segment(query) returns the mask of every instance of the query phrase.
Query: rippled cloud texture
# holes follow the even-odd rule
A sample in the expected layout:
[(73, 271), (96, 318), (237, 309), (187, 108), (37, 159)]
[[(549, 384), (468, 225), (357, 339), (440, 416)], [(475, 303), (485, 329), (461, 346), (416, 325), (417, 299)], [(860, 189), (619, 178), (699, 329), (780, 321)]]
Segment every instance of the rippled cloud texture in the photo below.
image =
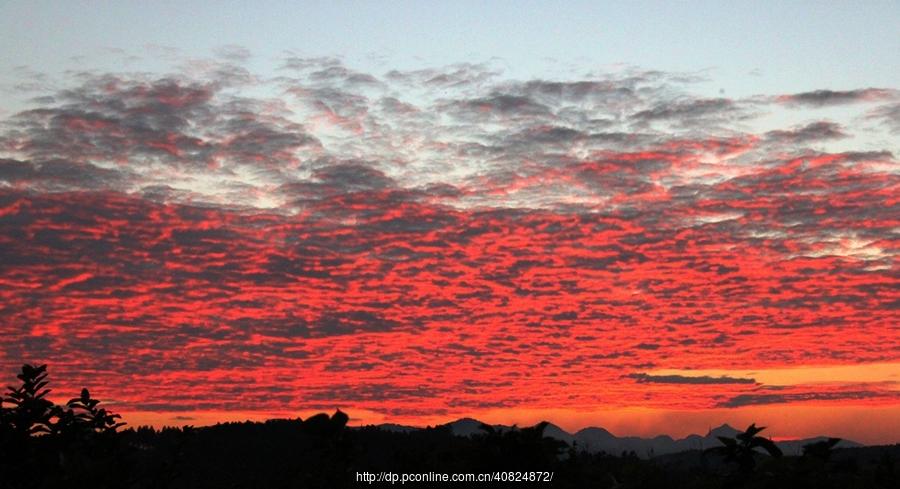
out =
[(22, 361), (47, 361), (61, 391), (88, 384), (111, 397), (118, 409), (169, 412), (355, 409), (405, 421), (469, 414), (489, 409), (617, 408), (714, 409), (776, 404), (891, 405), (900, 403), (897, 376), (778, 383), (753, 377), (753, 370), (900, 362), (900, 284), (896, 262), (900, 224), (900, 173), (896, 156), (900, 91), (882, 87), (762, 95), (743, 99), (698, 96), (698, 75), (632, 69), (593, 74), (577, 80), (511, 80), (493, 65), (465, 64), (416, 71), (358, 72), (333, 58), (286, 58), (277, 76), (262, 77), (240, 66), (245, 56), (228, 55), (162, 76), (121, 73), (74, 73), (55, 89), (29, 84), (30, 108), (6, 117), (0, 130), (0, 367), (11, 373)]

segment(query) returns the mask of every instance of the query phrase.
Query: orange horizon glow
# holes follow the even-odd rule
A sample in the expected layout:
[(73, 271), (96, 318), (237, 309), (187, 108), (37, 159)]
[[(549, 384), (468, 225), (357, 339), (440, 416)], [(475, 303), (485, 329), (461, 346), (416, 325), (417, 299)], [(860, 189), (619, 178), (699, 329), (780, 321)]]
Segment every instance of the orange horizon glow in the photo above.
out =
[[(434, 426), (451, 422), (464, 417), (471, 418), (490, 424), (529, 426), (548, 420), (572, 434), (583, 428), (602, 427), (618, 437), (635, 436), (649, 438), (666, 434), (676, 439), (692, 434), (704, 435), (711, 429), (726, 423), (740, 430), (753, 423), (767, 428), (767, 436), (777, 440), (788, 440), (824, 436), (838, 437), (867, 445), (883, 445), (900, 443), (892, 434), (900, 430), (900, 406), (859, 406), (791, 405), (719, 410), (700, 410), (694, 411), (639, 408), (584, 411), (557, 409), (491, 410), (473, 413), (460, 413), (455, 416), (420, 417), (407, 419), (387, 417), (379, 413), (357, 410), (347, 407), (341, 409), (351, 416), (350, 426), (360, 426), (390, 423), (418, 427)], [(124, 412), (123, 417), (129, 427), (152, 426), (158, 429), (167, 426), (207, 426), (219, 423), (251, 421), (261, 422), (270, 419), (304, 419), (319, 412), (334, 412), (326, 410), (303, 412), (227, 412), (219, 411), (170, 413), (152, 412)]]

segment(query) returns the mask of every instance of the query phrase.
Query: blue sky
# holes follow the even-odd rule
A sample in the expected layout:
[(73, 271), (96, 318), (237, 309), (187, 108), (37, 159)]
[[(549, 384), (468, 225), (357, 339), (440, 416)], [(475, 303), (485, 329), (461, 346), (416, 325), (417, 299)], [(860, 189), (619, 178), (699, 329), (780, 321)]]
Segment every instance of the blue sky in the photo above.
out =
[[(371, 71), (389, 67), (403, 69), (496, 58), (510, 77), (554, 76), (560, 78), (583, 76), (585, 71), (624, 64), (669, 71), (703, 71), (715, 80), (707, 89), (732, 96), (810, 90), (827, 85), (831, 90), (891, 85), (900, 69), (900, 4), (894, 1), (840, 2), (384, 2), (89, 2), (37, 2), (0, 3), (0, 25), (5, 40), (0, 45), (0, 71), (7, 74), (16, 66), (27, 66), (41, 73), (88, 67), (98, 69), (121, 68), (157, 70), (165, 66), (164, 48), (175, 48), (183, 56), (205, 56), (221, 45), (240, 45), (251, 51), (256, 70), (272, 70), (286, 49), (302, 55), (341, 55), (348, 65)], [(142, 60), (124, 64), (118, 50)]]
[[(256, 76), (270, 79), (282, 75), (285, 56), (337, 56), (346, 67), (379, 76), (388, 71), (443, 67), (458, 62), (485, 63), (508, 80), (581, 80), (629, 68), (688, 74), (697, 77), (690, 90), (699, 96), (741, 98), (829, 89), (895, 88), (900, 65), (900, 3), (894, 1), (842, 2), (532, 2), (350, 2), (346, 1), (300, 2), (167, 2), (9, 2), (0, 3), (0, 29), (5, 35), (0, 47), (0, 118), (30, 107), (29, 100), (40, 92), (54, 91), (71, 83), (79, 72), (145, 72), (159, 74), (186, 72), (221, 53), (224, 46), (238, 47), (251, 56), (240, 63)], [(794, 111), (769, 111), (748, 124), (754, 130), (803, 124), (820, 119), (845, 120), (859, 115), (854, 107), (824, 107), (812, 115)], [(853, 143), (871, 149), (897, 147), (896, 142), (868, 133), (859, 135)], [(833, 149), (849, 149), (849, 139), (830, 143)]]

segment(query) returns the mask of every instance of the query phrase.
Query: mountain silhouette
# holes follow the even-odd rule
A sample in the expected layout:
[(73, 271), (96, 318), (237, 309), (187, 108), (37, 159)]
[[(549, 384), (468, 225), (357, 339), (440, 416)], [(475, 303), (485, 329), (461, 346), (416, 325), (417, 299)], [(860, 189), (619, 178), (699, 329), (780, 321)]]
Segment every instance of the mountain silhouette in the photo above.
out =
[[(586, 427), (574, 433), (570, 433), (549, 422), (544, 430), (544, 436), (565, 442), (591, 453), (604, 453), (616, 455), (633, 452), (639, 457), (647, 459), (658, 456), (705, 449), (721, 445), (719, 437), (733, 438), (743, 431), (724, 423), (718, 427), (710, 428), (705, 436), (694, 434), (676, 440), (666, 434), (650, 438), (631, 436), (620, 437), (601, 427)], [(454, 436), (469, 437), (485, 433), (482, 427), (485, 423), (473, 418), (462, 418), (446, 424)], [(803, 446), (812, 443), (827, 440), (826, 435), (809, 438), (777, 441), (776, 445), (787, 455), (802, 455)], [(407, 433), (422, 428), (393, 424), (383, 424), (376, 427), (386, 431)], [(841, 440), (837, 447), (841, 448), (862, 447), (862, 444), (849, 440)], [(496, 424), (491, 426), (496, 432), (505, 432), (515, 428), (508, 425)]]
[(742, 431), (730, 426), (727, 423), (715, 428), (711, 428), (708, 432), (706, 436), (708, 438), (715, 438), (720, 436), (727, 437), (733, 437), (742, 432)]
[[(447, 424), (451, 430), (451, 433), (456, 436), (471, 437), (471, 436), (484, 433), (482, 427), (485, 423), (472, 418), (462, 418)], [(494, 428), (498, 430), (503, 431), (510, 429), (510, 427), (502, 425), (493, 425)]]

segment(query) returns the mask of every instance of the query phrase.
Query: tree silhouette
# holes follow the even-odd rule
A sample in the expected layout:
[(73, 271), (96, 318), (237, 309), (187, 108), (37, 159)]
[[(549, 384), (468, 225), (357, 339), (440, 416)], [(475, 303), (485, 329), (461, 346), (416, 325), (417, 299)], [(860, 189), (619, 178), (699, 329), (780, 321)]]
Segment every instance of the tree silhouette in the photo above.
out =
[(340, 433), (344, 428), (349, 419), (347, 415), (338, 409), (331, 417), (324, 413), (320, 413), (313, 416), (302, 422), (302, 429), (307, 433), (319, 436), (334, 436)]
[(510, 430), (499, 430), (492, 426), (485, 424), (480, 425), (481, 432), (472, 438), (481, 442), (486, 449), (487, 455), (491, 457), (495, 464), (505, 467), (544, 467), (551, 463), (557, 461), (567, 446), (565, 442), (544, 436), (544, 431), (550, 423), (543, 421), (532, 427), (520, 428), (514, 425)]
[(719, 436), (717, 437), (723, 444), (723, 446), (710, 448), (708, 452), (720, 454), (729, 462), (736, 462), (742, 472), (752, 472), (756, 465), (755, 455), (759, 453), (757, 449), (764, 449), (771, 457), (779, 458), (783, 455), (782, 452), (775, 443), (768, 439), (757, 435), (766, 428), (764, 427), (756, 427), (754, 423), (749, 426), (745, 432), (737, 434), (735, 438)]
[(815, 458), (824, 462), (828, 462), (833, 452), (833, 448), (842, 440), (839, 438), (828, 438), (828, 439), (804, 445), (803, 448), (803, 455), (809, 457)]

